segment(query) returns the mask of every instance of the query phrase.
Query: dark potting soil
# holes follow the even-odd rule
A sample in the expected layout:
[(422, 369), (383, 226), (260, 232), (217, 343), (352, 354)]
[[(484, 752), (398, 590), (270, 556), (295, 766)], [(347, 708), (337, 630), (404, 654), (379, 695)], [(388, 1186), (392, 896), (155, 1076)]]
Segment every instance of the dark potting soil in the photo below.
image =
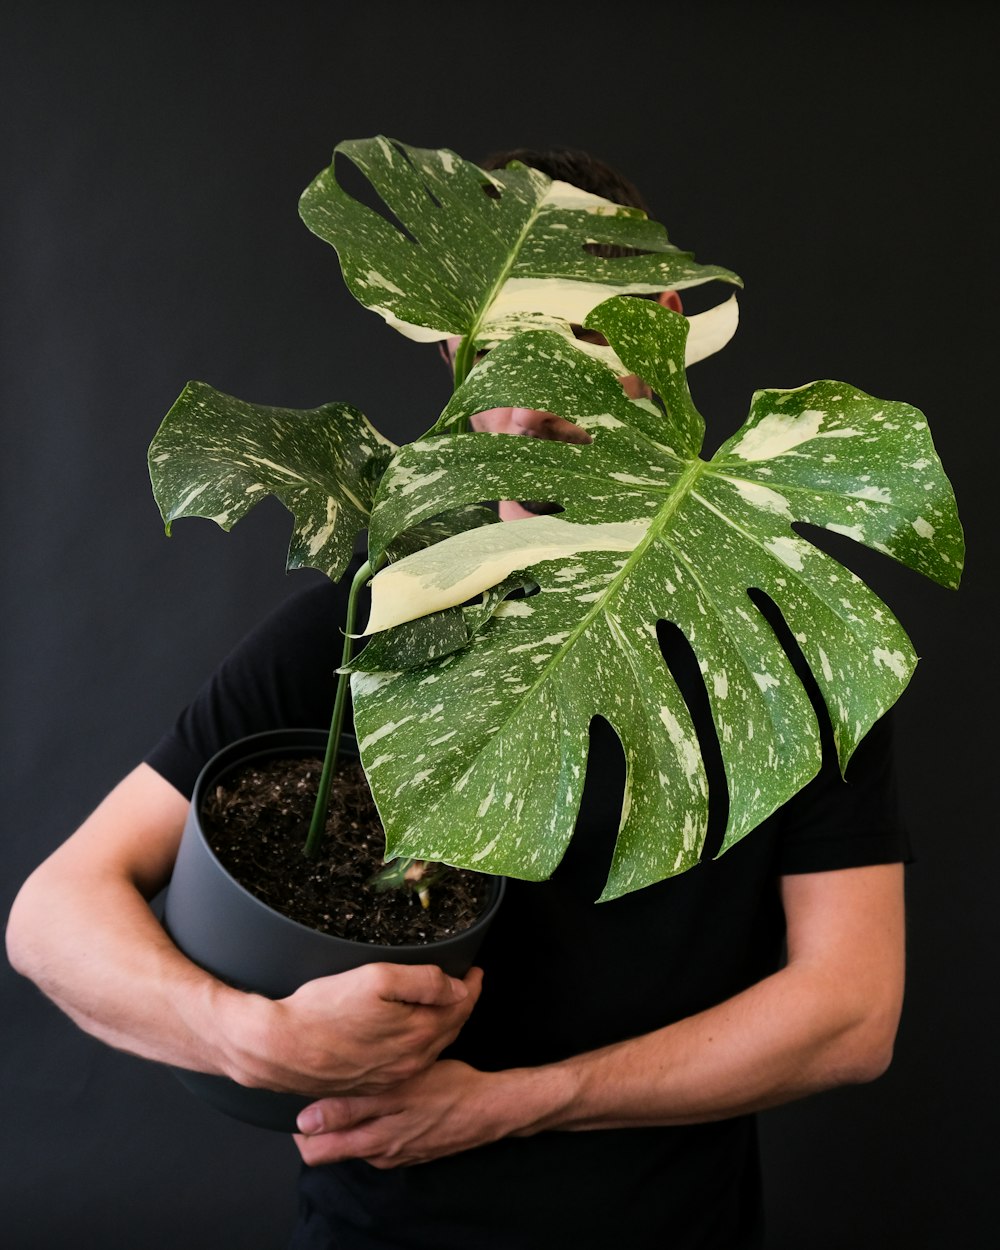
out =
[(483, 912), (489, 897), (489, 880), (483, 874), (449, 867), (430, 887), (430, 907), (423, 907), (415, 891), (405, 887), (378, 891), (371, 881), (383, 868), (384, 834), (361, 764), (354, 759), (341, 760), (332, 788), (325, 836), (316, 857), (306, 859), (302, 850), (308, 831), (323, 761), (316, 758), (279, 758), (233, 771), (204, 798), (201, 814), (207, 840), (225, 869), (250, 892), (277, 911), (309, 927), (356, 941), (389, 945), (429, 943), (463, 931)]

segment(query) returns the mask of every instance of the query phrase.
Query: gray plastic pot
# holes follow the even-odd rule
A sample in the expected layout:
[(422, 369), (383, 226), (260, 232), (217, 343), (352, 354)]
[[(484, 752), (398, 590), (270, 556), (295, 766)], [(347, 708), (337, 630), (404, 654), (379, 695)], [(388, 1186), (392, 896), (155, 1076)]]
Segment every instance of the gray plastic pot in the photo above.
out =
[[(246, 737), (221, 751), (208, 762), (197, 780), (188, 817), (165, 902), (163, 924), (173, 941), (192, 961), (231, 985), (276, 999), (286, 997), (308, 980), (342, 972), (372, 962), (438, 965), (451, 976), (462, 976), (472, 965), (484, 936), (502, 900), (506, 882), (501, 878), (491, 878), (492, 899), (477, 921), (462, 933), (432, 944), (387, 946), (357, 942), (325, 934), (287, 918), (252, 895), (223, 868), (206, 841), (199, 817), (202, 796), (225, 772), (253, 760), (277, 756), (323, 755), (328, 734), (320, 730), (280, 730)], [(298, 1095), (248, 1088), (224, 1077), (174, 1068), (177, 1078), (192, 1092), (226, 1114), (253, 1125), (285, 1132), (295, 1131), (295, 1117), (312, 1099)], [(347, 739), (343, 749), (358, 753), (353, 739)]]

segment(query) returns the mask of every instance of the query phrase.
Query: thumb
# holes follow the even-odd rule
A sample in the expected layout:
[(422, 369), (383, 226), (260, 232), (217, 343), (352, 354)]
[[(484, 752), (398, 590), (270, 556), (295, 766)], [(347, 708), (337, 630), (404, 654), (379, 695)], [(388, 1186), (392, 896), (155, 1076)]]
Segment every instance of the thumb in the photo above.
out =
[(393, 970), (380, 990), (380, 996), (386, 1000), (433, 1006), (450, 1006), (463, 1001), (468, 997), (470, 990), (462, 980), (448, 976), (444, 971), (435, 965), (386, 965)]

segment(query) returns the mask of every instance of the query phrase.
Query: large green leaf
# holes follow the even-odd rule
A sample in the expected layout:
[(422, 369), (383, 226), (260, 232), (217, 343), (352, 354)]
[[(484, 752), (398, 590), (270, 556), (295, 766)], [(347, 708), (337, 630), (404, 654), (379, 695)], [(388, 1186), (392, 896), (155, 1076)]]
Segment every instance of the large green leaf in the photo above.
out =
[(174, 519), (195, 515), (212, 519), (227, 531), (267, 494), (274, 494), (296, 517), (287, 560), (289, 568), (311, 566), (338, 580), (351, 557), (359, 531), (366, 529), (377, 484), (395, 449), (353, 406), (334, 402), (312, 410), (296, 410), (251, 404), (223, 393), (200, 381), (188, 384), (163, 421), (148, 451), (153, 492), (169, 532)]
[(347, 668), (337, 671), (362, 672), (382, 671), (388, 668), (400, 671), (422, 668), (433, 660), (462, 649), (487, 625), (500, 606), (513, 591), (535, 590), (534, 583), (527, 583), (522, 575), (515, 573), (503, 580), (499, 585), (483, 591), (477, 603), (464, 607), (454, 606), (403, 622), (390, 631), (377, 633), (369, 639), (360, 655)]
[[(339, 402), (308, 411), (251, 404), (223, 393), (202, 382), (190, 382), (168, 412), (150, 446), (148, 459), (154, 494), (169, 533), (174, 519), (191, 516), (209, 518), (227, 531), (267, 494), (275, 495), (295, 518), (287, 567), (316, 567), (336, 581), (342, 576), (361, 532), (367, 528), (378, 483), (396, 449), (357, 409)], [(394, 536), (385, 553), (395, 560), (466, 529), (497, 521), (494, 512), (472, 504), (438, 510)]]
[(458, 391), (445, 417), (505, 406), (542, 408), (576, 420), (594, 439), (584, 446), (477, 433), (429, 439), (404, 449), (383, 482), (370, 533), (376, 547), (432, 509), (474, 498), (550, 498), (564, 505), (563, 515), (510, 523), (456, 537), (383, 571), (373, 582), (372, 629), (462, 602), (516, 570), (526, 570), (540, 588), (536, 596), (502, 605), (466, 649), (413, 673), (359, 673), (352, 678), (361, 755), (387, 829), (390, 851), (533, 879), (551, 875), (572, 833), (586, 766), (589, 721), (605, 716), (622, 741), (628, 768), (622, 822), (604, 899), (687, 869), (698, 861), (706, 829), (707, 795), (700, 749), (687, 708), (660, 655), (656, 621), (673, 621), (685, 632), (701, 666), (727, 774), (730, 805), (725, 850), (810, 780), (821, 760), (818, 727), (810, 702), (777, 638), (746, 592), (757, 587), (779, 606), (819, 684), (829, 711), (842, 763), (904, 687), (916, 662), (909, 641), (890, 611), (856, 576), (794, 532), (793, 521), (808, 522), (844, 533), (948, 585), (957, 585), (964, 551), (954, 501), (921, 413), (906, 404), (878, 400), (838, 381), (755, 394), (747, 423), (707, 463), (696, 456), (701, 428), (683, 377), (685, 320), (642, 300), (613, 299), (590, 318), (633, 372), (652, 380), (665, 405), (628, 400), (600, 364), (579, 358), (555, 334), (531, 334), (497, 348)]
[[(332, 162), (303, 193), (299, 209), (308, 227), (337, 249), (346, 282), (356, 298), (410, 338), (429, 342), (460, 334), (487, 348), (525, 329), (545, 327), (569, 334), (569, 324), (581, 324), (593, 307), (615, 293), (679, 290), (715, 279), (739, 285), (739, 277), (724, 268), (700, 265), (669, 242), (666, 231), (636, 209), (619, 206), (519, 164), (487, 173), (448, 150), (419, 149), (381, 136), (339, 144), (334, 153), (356, 164), (400, 224), (361, 204), (340, 186)], [(736, 329), (735, 300), (692, 318), (688, 362), (720, 349)], [(589, 247), (604, 244), (633, 249), (641, 254), (610, 257), (593, 254)], [(609, 349), (578, 343), (578, 350), (602, 355), (612, 367), (616, 363)]]

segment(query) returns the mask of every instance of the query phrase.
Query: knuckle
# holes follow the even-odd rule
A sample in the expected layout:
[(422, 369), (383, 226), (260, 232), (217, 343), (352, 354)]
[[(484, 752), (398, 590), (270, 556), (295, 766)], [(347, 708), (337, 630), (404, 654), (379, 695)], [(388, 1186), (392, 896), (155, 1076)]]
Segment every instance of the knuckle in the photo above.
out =
[(362, 978), (373, 992), (381, 996), (392, 988), (395, 980), (392, 964), (381, 962), (366, 964), (362, 972)]

